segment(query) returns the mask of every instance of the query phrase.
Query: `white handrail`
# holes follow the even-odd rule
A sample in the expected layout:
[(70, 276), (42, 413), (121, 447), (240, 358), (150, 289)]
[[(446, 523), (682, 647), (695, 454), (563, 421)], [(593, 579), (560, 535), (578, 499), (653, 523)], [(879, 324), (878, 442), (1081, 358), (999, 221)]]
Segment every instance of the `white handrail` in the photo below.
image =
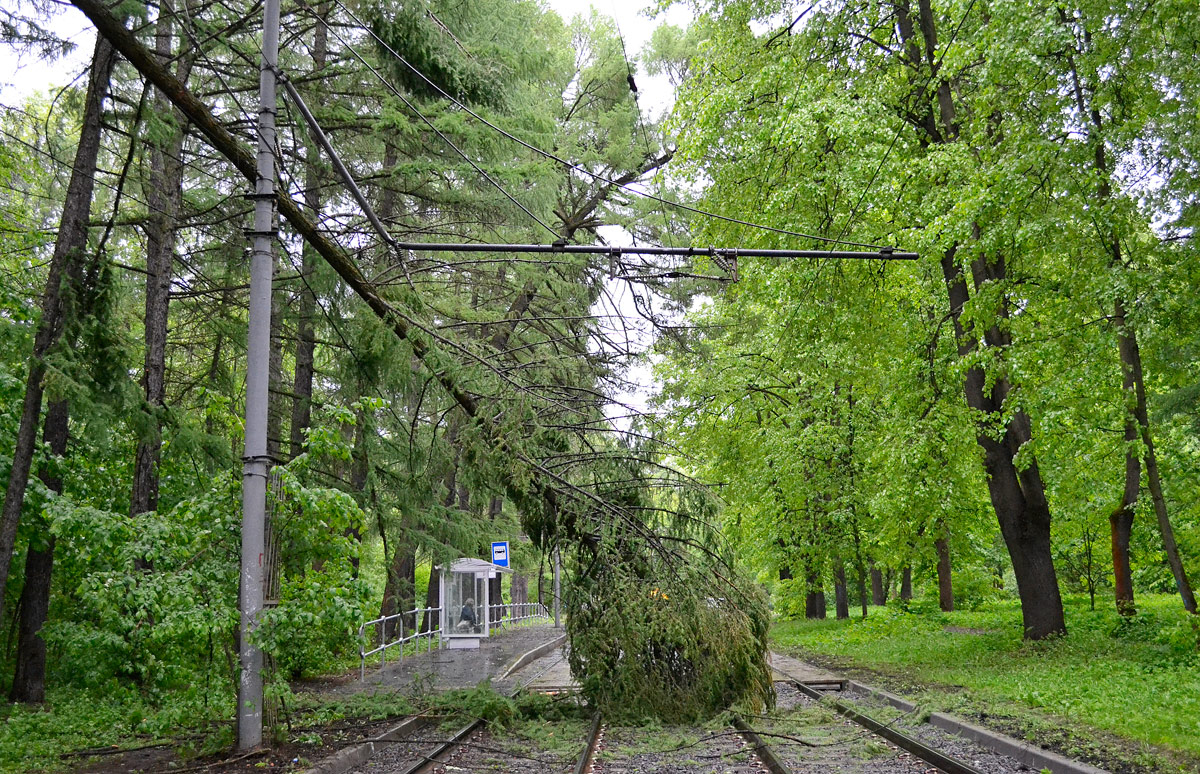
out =
[[(360, 681), (365, 681), (365, 666), (367, 658), (381, 652), (380, 670), (386, 666), (387, 649), (400, 645), (399, 660), (403, 661), (405, 644), (414, 640), (418, 642), (417, 649), (419, 654), (422, 639), (427, 640), (428, 652), (432, 651), (435, 639), (440, 637), (440, 626), (421, 631), (423, 621), (419, 621), (418, 613), (428, 622), (431, 613), (437, 613), (440, 625), (443, 610), (439, 607), (425, 607), (385, 616), (365, 622), (359, 628), (358, 634), (360, 646)], [(494, 604), (488, 607), (490, 628), (499, 631), (526, 620), (551, 617), (543, 603)], [(390, 640), (380, 635), (386, 631), (388, 622), (399, 620), (398, 637)], [(380, 641), (380, 645), (368, 650), (366, 632), (370, 626), (376, 626), (376, 635), (370, 641)], [(418, 629), (406, 636), (404, 632), (404, 620), (410, 616)]]
[(501, 604), (489, 606), (489, 629), (502, 630), (519, 622), (536, 618), (550, 618), (546, 608), (542, 603), (532, 602), (526, 603)]
[[(422, 623), (429, 623), (431, 613), (438, 613), (439, 625), (441, 618), (441, 607), (423, 607), (374, 619), (360, 625), (358, 634), (360, 646), (360, 680), (365, 682), (365, 665), (367, 657), (378, 653), (382, 653), (380, 668), (386, 667), (387, 649), (399, 645), (400, 649), (399, 660), (403, 660), (405, 644), (415, 639), (418, 643), (416, 652), (420, 652), (420, 639), (428, 640), (428, 651), (432, 651), (434, 639), (440, 636), (440, 627), (429, 626), (422, 632)], [(376, 635), (372, 640), (381, 641), (378, 646), (370, 650), (366, 649), (367, 640), (366, 635), (367, 627), (376, 626)], [(385, 636), (388, 622), (399, 620), (397, 631), (399, 636), (389, 641)], [(417, 630), (405, 636), (404, 620), (411, 617)], [(417, 614), (423, 614), (424, 622), (420, 621)]]

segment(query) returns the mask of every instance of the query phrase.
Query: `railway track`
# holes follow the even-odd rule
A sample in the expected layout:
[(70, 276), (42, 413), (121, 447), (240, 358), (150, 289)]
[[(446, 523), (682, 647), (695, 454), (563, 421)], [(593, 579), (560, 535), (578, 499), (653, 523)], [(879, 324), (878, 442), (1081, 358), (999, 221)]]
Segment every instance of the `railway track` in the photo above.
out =
[[(799, 771), (860, 771), (933, 774), (985, 774), (969, 762), (956, 758), (830, 697), (790, 679), (783, 684), (808, 701), (803, 704), (811, 714), (827, 708), (865, 729), (861, 732), (847, 734), (840, 724), (810, 719), (798, 722), (792, 711), (801, 705), (793, 700), (783, 713), (760, 718), (771, 730), (761, 732), (742, 717), (734, 715), (731, 724), (742, 745), (731, 744), (733, 733), (712, 733), (691, 744), (659, 753), (659, 759), (641, 759), (630, 753), (628, 743), (638, 735), (616, 731), (614, 748), (625, 748), (602, 757), (608, 731), (598, 714), (593, 720), (587, 740), (573, 768), (573, 774), (615, 774), (619, 772), (674, 771), (685, 767), (691, 771), (705, 771), (703, 761), (713, 761), (712, 771), (755, 771), (773, 774), (792, 774)], [(686, 764), (671, 760), (670, 752), (685, 751)], [(864, 752), (875, 759), (868, 765), (863, 763)], [(739, 765), (739, 758), (746, 758), (745, 765)], [(805, 740), (808, 735), (817, 741)]]
[(799, 682), (789, 681), (792, 686), (810, 699), (816, 701), (825, 701), (843, 716), (920, 759), (945, 774), (983, 774), (978, 769), (966, 762), (950, 756), (941, 751), (897, 730), (890, 725), (882, 723), (836, 699), (824, 696), (819, 692)]
[[(583, 747), (571, 767), (553, 754), (540, 754), (526, 746), (524, 756), (514, 756), (512, 740), (494, 738), (479, 723), (466, 726), (419, 762), (399, 774), (422, 774), (484, 769), (500, 772), (571, 772), (575, 774), (663, 774), (680, 771), (728, 774), (795, 774), (799, 772), (867, 771), (882, 774), (984, 774), (980, 770), (839, 702), (796, 683), (786, 684), (810, 702), (804, 704), (808, 711), (829, 714), (834, 712), (862, 727), (864, 731), (846, 733), (847, 726), (827, 719), (797, 723), (791, 712), (759, 718), (753, 726), (745, 717), (733, 716), (731, 726), (721, 730), (683, 729), (678, 734), (685, 740), (679, 744), (648, 741), (645, 729), (608, 727), (597, 713), (590, 722)], [(673, 732), (659, 730), (669, 738)]]
[[(420, 736), (434, 726), (431, 722), (414, 723), (411, 733), (402, 738), (388, 741), (385, 753), (370, 759), (361, 766), (351, 770), (350, 774), (372, 774), (377, 771), (389, 774), (427, 774), (438, 769), (461, 748), (479, 738), (485, 731), (486, 722), (482, 719), (474, 719), (447, 738), (422, 740)], [(534, 681), (550, 668), (552, 661), (548, 660), (548, 664), (526, 681), (515, 686), (509, 695), (514, 695)]]
[(358, 770), (363, 774), (441, 774), (485, 769), (503, 774), (566, 774), (673, 774), (680, 771), (717, 774), (798, 774), (810, 772), (862, 772), (866, 774), (989, 774), (1006, 769), (992, 766), (984, 771), (893, 727), (901, 718), (882, 723), (840, 700), (789, 679), (777, 683), (780, 699), (779, 709), (770, 715), (734, 717), (725, 729), (608, 727), (597, 713), (588, 724), (582, 750), (572, 757), (570, 739), (579, 740), (579, 721), (554, 727), (547, 740), (526, 729), (523, 737), (494, 735), (482, 721), (469, 722), (446, 739), (404, 739), (391, 761), (377, 760)]
[(627, 755), (625, 761), (618, 755), (603, 762), (597, 761), (597, 754), (603, 750), (607, 730), (598, 712), (593, 719), (588, 737), (573, 769), (573, 774), (603, 774), (624, 771), (633, 772), (652, 771), (656, 763), (672, 770), (674, 762), (670, 758), (671, 753), (683, 752), (687, 758), (712, 761), (723, 772), (730, 771), (729, 764), (735, 765), (734, 771), (773, 774), (792, 774), (775, 755), (771, 748), (744, 719), (735, 715), (727, 731), (702, 735), (699, 740), (674, 749), (659, 752), (668, 760), (650, 761), (639, 759), (637, 755)]

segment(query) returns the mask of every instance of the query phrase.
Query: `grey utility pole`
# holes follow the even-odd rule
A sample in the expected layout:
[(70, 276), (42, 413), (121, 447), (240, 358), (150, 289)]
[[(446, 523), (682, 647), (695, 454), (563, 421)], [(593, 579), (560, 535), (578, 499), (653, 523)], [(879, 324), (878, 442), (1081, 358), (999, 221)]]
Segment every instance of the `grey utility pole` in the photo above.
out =
[(560, 597), (561, 586), (560, 583), (560, 576), (561, 568), (559, 551), (556, 545), (554, 552), (553, 601), (554, 628), (561, 628)]
[(263, 704), (262, 651), (251, 642), (263, 604), (266, 493), (270, 461), (267, 455), (268, 376), (271, 318), (271, 289), (274, 265), (275, 215), (275, 158), (276, 74), (280, 19), (280, 0), (266, 0), (264, 14), (258, 127), (257, 172), (250, 269), (249, 330), (247, 352), (245, 447), (243, 458), (243, 511), (240, 580), (240, 677), (237, 701), (238, 750), (247, 751), (260, 747), (262, 740)]

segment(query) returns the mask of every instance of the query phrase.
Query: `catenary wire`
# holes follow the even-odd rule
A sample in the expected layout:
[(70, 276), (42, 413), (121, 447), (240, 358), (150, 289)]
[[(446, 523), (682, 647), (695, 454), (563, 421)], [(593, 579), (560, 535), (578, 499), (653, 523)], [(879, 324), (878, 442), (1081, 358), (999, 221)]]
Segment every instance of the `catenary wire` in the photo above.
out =
[[(844, 237), (853, 222), (858, 210), (890, 156), (898, 141), (904, 124), (900, 122), (887, 149), (868, 181), (842, 229), (838, 239)], [(919, 93), (924, 94), (939, 71), (947, 51), (953, 43), (966, 20), (973, 7), (975, 0), (970, 0), (958, 24), (949, 39), (943, 47), (938, 59), (932, 68), (928, 77)]]
[[(339, 34), (335, 27), (322, 17), (314, 14), (312, 15), (344, 46), (397, 98), (479, 174), (509, 200), (556, 239), (560, 237), (559, 232), (550, 226), (518, 200), (480, 166), (464, 151), (447, 136), (389, 81), (359, 53), (353, 45)], [(307, 4), (302, 3), (305, 9), (311, 11)]]

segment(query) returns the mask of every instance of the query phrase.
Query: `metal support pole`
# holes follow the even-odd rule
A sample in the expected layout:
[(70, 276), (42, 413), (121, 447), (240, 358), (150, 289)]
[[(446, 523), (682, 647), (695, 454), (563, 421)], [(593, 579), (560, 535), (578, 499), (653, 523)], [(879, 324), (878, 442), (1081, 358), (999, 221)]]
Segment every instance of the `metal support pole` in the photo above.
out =
[(275, 69), (277, 64), (280, 18), (280, 0), (265, 0), (258, 130), (257, 177), (253, 198), (255, 202), (250, 269), (249, 330), (247, 352), (247, 364), (242, 536), (240, 583), (240, 675), (237, 710), (238, 750), (253, 750), (261, 745), (263, 712), (262, 652), (252, 641), (263, 604), (265, 521), (267, 478), (270, 460), (267, 455), (268, 373), (271, 320), (271, 289), (274, 259), (275, 173), (274, 149), (275, 141), (276, 87)]
[(554, 628), (561, 628), (560, 601), (560, 554), (556, 546), (554, 553), (553, 603), (554, 607)]

